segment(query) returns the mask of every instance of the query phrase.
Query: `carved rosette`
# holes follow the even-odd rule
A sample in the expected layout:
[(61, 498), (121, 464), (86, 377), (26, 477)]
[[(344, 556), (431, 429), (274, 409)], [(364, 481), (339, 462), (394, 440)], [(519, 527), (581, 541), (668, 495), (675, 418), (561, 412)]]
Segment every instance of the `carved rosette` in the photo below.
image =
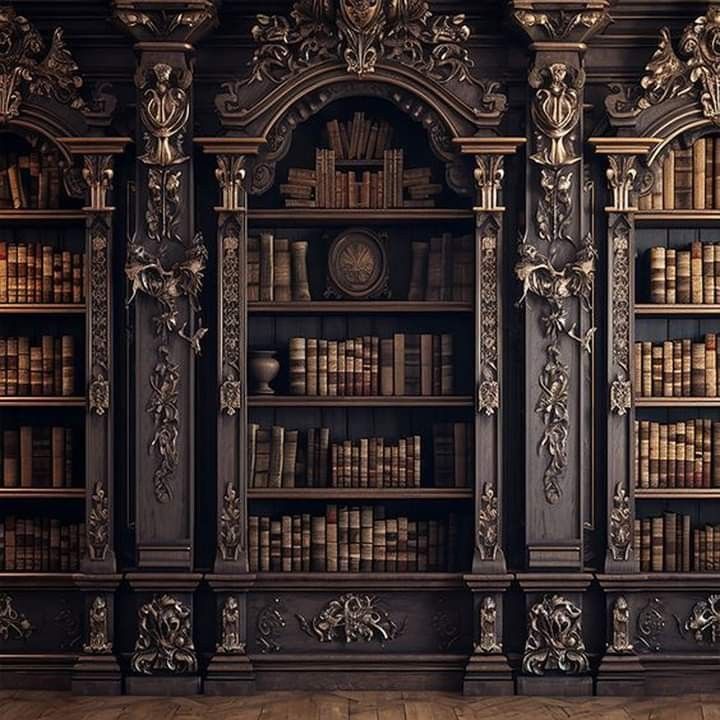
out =
[(480, 240), (480, 322), (481, 326), (480, 349), (480, 383), (478, 391), (478, 411), (488, 416), (496, 413), (500, 403), (498, 375), (498, 354), (499, 312), (497, 296), (498, 285), (497, 270), (497, 245), (498, 237), (497, 228), (494, 223), (488, 223), (483, 230)]
[(404, 622), (399, 625), (392, 620), (387, 610), (382, 607), (375, 596), (355, 593), (347, 593), (331, 601), (315, 616), (309, 620), (301, 615), (296, 615), (301, 627), (309, 636), (322, 642), (342, 641), (347, 644), (362, 640), (366, 642), (376, 641), (383, 644), (400, 636), (404, 629)]
[(268, 653), (279, 652), (281, 647), (278, 641), (280, 635), (287, 624), (285, 617), (286, 609), (278, 597), (275, 597), (270, 603), (260, 610), (257, 616), (256, 624), (257, 634), (257, 642), (260, 648), (260, 652), (264, 654)]
[(631, 553), (634, 530), (634, 521), (630, 506), (630, 499), (622, 481), (616, 484), (613, 499), (613, 505), (610, 515), (609, 545), (613, 560), (628, 560)]
[(548, 670), (558, 670), (566, 674), (580, 674), (589, 671), (589, 663), (582, 634), (582, 611), (574, 603), (559, 595), (546, 595), (531, 607), (528, 618), (528, 635), (523, 656), (522, 669), (525, 674), (543, 675)]
[(228, 483), (224, 495), (218, 535), (218, 546), (223, 560), (238, 560), (244, 544), (244, 537), (242, 527), (242, 513), (241, 502), (236, 489), (232, 483)]
[(103, 480), (97, 480), (91, 496), (87, 527), (87, 542), (90, 559), (94, 561), (103, 561), (108, 553), (109, 535), (109, 512), (107, 492)]
[(90, 269), (89, 285), (90, 305), (90, 361), (91, 377), (89, 387), (89, 404), (91, 412), (99, 416), (105, 415), (110, 407), (109, 357), (110, 349), (110, 302), (109, 298), (110, 268), (110, 226), (102, 216), (96, 216), (91, 225), (89, 245), (90, 255), (89, 265)]
[(223, 225), (221, 242), (222, 252), (222, 288), (221, 292), (222, 310), (221, 320), (222, 324), (222, 362), (225, 372), (220, 389), (220, 410), (231, 417), (242, 408), (242, 346), (241, 277), (240, 256), (241, 228), (234, 219), (230, 219)]
[(477, 523), (476, 546), (482, 560), (493, 560), (497, 557), (498, 527), (498, 502), (495, 487), (489, 482), (485, 482), (480, 497), (480, 505), (478, 513)]
[(0, 6), (0, 125), (18, 117), (23, 100), (32, 95), (51, 98), (76, 110), (85, 110), (85, 103), (78, 93), (84, 83), (78, 72), (78, 66), (65, 44), (61, 27), (54, 30), (49, 51), (40, 34), (25, 17), (18, 15), (10, 5)]
[(138, 635), (131, 661), (131, 668), (134, 673), (151, 674), (155, 672), (184, 673), (197, 672), (198, 664), (192, 637), (192, 620), (190, 608), (172, 595), (163, 594), (154, 597), (151, 602), (142, 605), (138, 611)]
[(233, 596), (228, 596), (224, 603), (221, 615), (221, 642), (217, 644), (217, 652), (223, 654), (235, 655), (244, 653), (246, 648), (245, 643), (241, 642), (241, 629), (240, 606), (237, 598)]
[(106, 598), (98, 594), (95, 598), (88, 612), (88, 641), (83, 647), (84, 652), (90, 654), (110, 654), (112, 651), (112, 644), (109, 639), (108, 610)]
[(26, 640), (32, 635), (34, 628), (30, 620), (23, 614), (19, 612), (14, 606), (14, 601), (13, 597), (5, 593), (0, 593), (0, 640), (6, 641), (10, 639)]
[(615, 601), (612, 612), (612, 641), (609, 648), (609, 652), (616, 654), (631, 654), (633, 651), (633, 647), (630, 637), (630, 612), (628, 604), (624, 597), (620, 596)]
[(497, 654), (502, 652), (502, 643), (498, 642), (497, 635), (497, 606), (495, 598), (491, 596), (486, 596), (481, 600), (479, 621), (480, 641), (474, 647), (475, 653), (486, 654)]

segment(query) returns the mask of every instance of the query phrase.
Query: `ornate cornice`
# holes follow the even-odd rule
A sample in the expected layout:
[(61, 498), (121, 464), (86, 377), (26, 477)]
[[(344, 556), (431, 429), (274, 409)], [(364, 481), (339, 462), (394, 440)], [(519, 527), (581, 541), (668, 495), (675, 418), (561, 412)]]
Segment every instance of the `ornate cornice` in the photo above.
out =
[(113, 17), (117, 24), (127, 31), (137, 42), (156, 40), (190, 43), (195, 43), (218, 25), (217, 3), (213, 0), (187, 0), (174, 2), (166, 0), (113, 0)]
[(512, 18), (534, 43), (571, 43), (582, 44), (598, 33), (605, 29), (612, 20), (608, 11), (610, 0), (584, 0), (569, 2), (565, 0), (512, 0), (511, 5)]

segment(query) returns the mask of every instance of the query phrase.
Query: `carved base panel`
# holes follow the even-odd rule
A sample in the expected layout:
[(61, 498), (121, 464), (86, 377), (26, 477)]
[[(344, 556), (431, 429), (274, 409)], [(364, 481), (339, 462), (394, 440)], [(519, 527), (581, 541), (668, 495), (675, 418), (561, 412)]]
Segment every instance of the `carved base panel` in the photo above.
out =
[(71, 682), (73, 667), (76, 658), (75, 654), (54, 653), (50, 654), (36, 653), (3, 654), (0, 657), (0, 690), (10, 689), (17, 690), (38, 690), (36, 689), (67, 691), (71, 689)]
[(253, 666), (248, 657), (244, 655), (230, 655), (218, 653), (210, 660), (203, 685), (203, 693), (209, 695), (234, 696), (252, 694), (256, 689), (256, 680)]
[(110, 655), (81, 655), (73, 667), (72, 676), (72, 690), (74, 694), (94, 696), (103, 695), (122, 695), (122, 674), (119, 666), (114, 656)]
[(593, 695), (593, 679), (589, 676), (583, 676), (579, 677), (558, 675), (554, 676), (547, 675), (542, 677), (521, 676), (517, 677), (517, 694), (527, 696), (563, 697), (588, 696)]
[(596, 694), (602, 696), (636, 696), (645, 694), (645, 686), (644, 669), (638, 656), (607, 653), (603, 659), (599, 668), (596, 679)]
[(163, 676), (150, 677), (130, 676), (126, 678), (125, 687), (126, 694), (130, 695), (153, 696), (170, 696), (174, 697), (195, 695), (201, 693), (201, 683), (199, 677), (173, 677)]
[(512, 695), (516, 692), (512, 671), (506, 657), (502, 655), (487, 655), (473, 654), (467, 663), (463, 683), (463, 694), (469, 696)]

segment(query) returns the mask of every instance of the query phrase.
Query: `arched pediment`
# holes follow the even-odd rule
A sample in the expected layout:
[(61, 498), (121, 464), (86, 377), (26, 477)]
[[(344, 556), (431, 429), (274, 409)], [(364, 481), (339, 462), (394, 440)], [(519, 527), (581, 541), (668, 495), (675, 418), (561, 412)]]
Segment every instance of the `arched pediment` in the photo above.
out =
[(496, 82), (480, 80), (473, 73), (473, 62), (464, 44), (471, 34), (463, 16), (433, 16), (424, 0), (380, 0), (370, 3), (353, 0), (297, 0), (290, 18), (260, 16), (252, 34), (258, 44), (249, 76), (224, 85), (225, 92), (217, 96), (216, 103), (222, 125), (233, 134), (256, 138), (264, 145), (255, 164), (250, 190), (259, 194), (272, 184), (275, 163), (287, 153), (294, 128), (335, 100), (355, 96), (369, 96), (387, 99), (425, 128), (433, 151), (446, 165), (449, 184), (459, 190), (463, 184), (459, 178), (461, 162), (452, 140), (498, 130), (508, 103)]

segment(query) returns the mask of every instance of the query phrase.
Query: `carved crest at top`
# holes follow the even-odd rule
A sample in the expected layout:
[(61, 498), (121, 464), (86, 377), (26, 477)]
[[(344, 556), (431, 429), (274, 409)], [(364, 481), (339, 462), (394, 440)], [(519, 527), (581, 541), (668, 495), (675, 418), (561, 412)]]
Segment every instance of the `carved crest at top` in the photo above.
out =
[(704, 116), (720, 127), (720, 5), (711, 5), (704, 16), (699, 17), (684, 29), (679, 44), (680, 57), (674, 50), (669, 28), (661, 28), (658, 47), (647, 65), (639, 87), (612, 86), (613, 92), (606, 100), (607, 109), (613, 119), (635, 118), (645, 110), (666, 100), (690, 94), (699, 101)]
[(25, 94), (49, 97), (76, 110), (83, 110), (86, 105), (78, 93), (83, 84), (76, 63), (64, 42), (62, 29), (58, 28), (54, 31), (50, 47), (47, 51), (42, 37), (26, 18), (17, 14), (11, 6), (0, 5), (0, 125), (18, 116)]
[(473, 64), (465, 44), (471, 34), (464, 15), (433, 15), (426, 0), (296, 0), (289, 17), (259, 15), (251, 34), (259, 46), (254, 55), (252, 74), (248, 82), (268, 80), (279, 84), (294, 74), (339, 56), (347, 66), (347, 72), (363, 76), (373, 72), (380, 61), (394, 61), (418, 71), (437, 82), (444, 84), (452, 80), (463, 82), (470, 81)]

